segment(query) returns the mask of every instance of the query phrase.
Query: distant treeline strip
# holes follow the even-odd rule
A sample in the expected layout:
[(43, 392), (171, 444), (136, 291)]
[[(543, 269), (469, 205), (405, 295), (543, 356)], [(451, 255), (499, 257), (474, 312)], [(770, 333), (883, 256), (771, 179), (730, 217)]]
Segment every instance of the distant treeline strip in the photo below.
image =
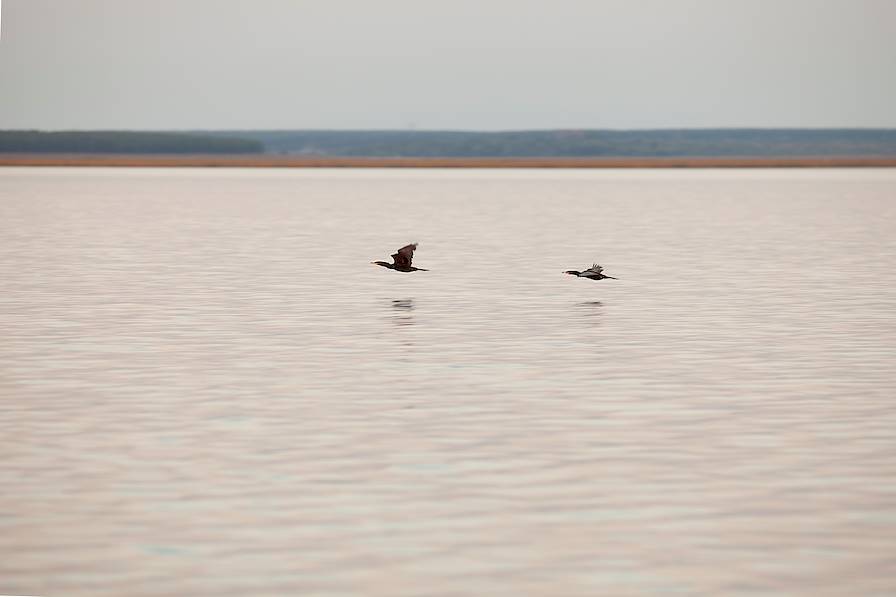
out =
[(64, 155), (42, 154), (0, 154), (0, 166), (65, 167), (162, 167), (319, 168), (734, 168), (854, 168), (873, 167), (896, 168), (896, 156), (890, 157), (823, 156), (817, 157), (752, 158), (724, 157), (705, 158), (695, 157), (673, 158), (654, 157), (640, 158), (623, 157), (619, 158), (450, 158), (326, 157), (267, 155), (126, 155), (70, 154)]
[(275, 130), (152, 132), (122, 131), (0, 131), (0, 153), (109, 154), (268, 154), (301, 157), (339, 158), (661, 158), (745, 157), (768, 158), (801, 157), (896, 157), (896, 129), (683, 129), (679, 130), (563, 130), (496, 132), (442, 131), (388, 131)]
[(501, 132), (437, 131), (343, 131), (321, 130), (225, 131), (210, 133), (253, 139), (263, 143), (268, 153), (330, 157), (447, 157), (530, 158), (551, 157), (576, 158), (653, 157), (726, 157), (879, 156), (896, 156), (896, 129), (682, 129), (678, 130), (556, 130)]
[(264, 144), (259, 140), (222, 135), (164, 132), (109, 131), (72, 131), (50, 132), (31, 130), (1, 130), (0, 135), (0, 153), (137, 154), (256, 154), (265, 152)]

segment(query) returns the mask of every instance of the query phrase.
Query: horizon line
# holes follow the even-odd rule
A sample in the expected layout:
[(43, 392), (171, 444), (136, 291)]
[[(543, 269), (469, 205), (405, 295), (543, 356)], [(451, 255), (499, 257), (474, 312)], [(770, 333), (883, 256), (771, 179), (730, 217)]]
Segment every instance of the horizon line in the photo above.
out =
[(0, 132), (134, 132), (158, 133), (209, 132), (328, 132), (411, 133), (450, 133), (495, 134), (545, 132), (669, 132), (692, 131), (896, 131), (896, 126), (852, 126), (808, 127), (776, 126), (703, 126), (699, 127), (609, 128), (598, 128), (582, 127), (487, 129), (445, 128), (276, 128), (94, 128), (37, 128), (33, 127), (15, 128), (0, 128)]

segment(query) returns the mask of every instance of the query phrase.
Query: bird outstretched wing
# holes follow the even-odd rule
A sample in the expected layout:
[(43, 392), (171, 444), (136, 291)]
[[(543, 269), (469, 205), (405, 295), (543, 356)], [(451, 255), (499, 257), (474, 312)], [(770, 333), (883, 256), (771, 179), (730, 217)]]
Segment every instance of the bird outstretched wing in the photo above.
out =
[(585, 271), (584, 273), (589, 273), (597, 275), (601, 274), (603, 270), (602, 266), (601, 266), (597, 264), (593, 264), (592, 267)]
[(409, 244), (399, 249), (395, 254), (391, 255), (395, 266), (400, 267), (410, 267), (412, 262), (414, 252), (418, 244), (414, 243), (415, 244)]

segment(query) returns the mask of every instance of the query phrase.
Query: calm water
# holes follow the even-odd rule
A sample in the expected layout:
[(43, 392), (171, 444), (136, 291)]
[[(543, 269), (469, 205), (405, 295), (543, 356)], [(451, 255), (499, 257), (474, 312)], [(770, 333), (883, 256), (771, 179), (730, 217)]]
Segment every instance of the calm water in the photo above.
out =
[[(729, 594), (886, 595), (896, 587), (896, 170), (662, 171), (461, 171), (0, 169), (0, 430), (4, 439), (0, 467), (0, 593), (51, 595), (470, 595)], [(369, 264), (411, 240), (420, 243), (414, 263), (431, 271), (401, 275)], [(562, 275), (596, 261), (619, 279), (594, 282)]]

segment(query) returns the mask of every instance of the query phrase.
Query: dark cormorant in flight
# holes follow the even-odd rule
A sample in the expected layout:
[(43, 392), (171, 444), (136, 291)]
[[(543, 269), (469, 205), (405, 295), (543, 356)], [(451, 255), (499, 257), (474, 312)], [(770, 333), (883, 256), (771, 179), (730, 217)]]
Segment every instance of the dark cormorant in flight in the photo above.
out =
[(602, 274), (603, 268), (597, 264), (593, 264), (592, 267), (582, 272), (574, 270), (568, 270), (563, 273), (579, 277), (583, 277), (594, 280), (601, 280), (607, 278), (616, 280), (616, 278)]
[(376, 261), (371, 263), (401, 272), (430, 271), (425, 269), (411, 266), (413, 256), (417, 243), (409, 244), (399, 249), (395, 254), (391, 255), (393, 263), (381, 261)]

